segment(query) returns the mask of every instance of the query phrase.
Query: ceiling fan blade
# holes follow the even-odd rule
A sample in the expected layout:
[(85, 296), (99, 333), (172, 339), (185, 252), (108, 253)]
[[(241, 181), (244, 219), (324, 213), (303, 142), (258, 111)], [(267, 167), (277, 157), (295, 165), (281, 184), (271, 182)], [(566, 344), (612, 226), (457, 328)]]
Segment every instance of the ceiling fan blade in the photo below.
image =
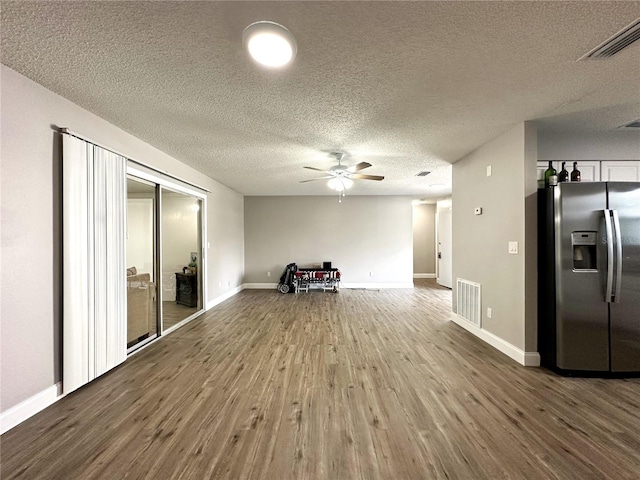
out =
[(327, 173), (327, 170), (323, 170), (318, 168), (305, 166), (305, 167), (302, 168), (313, 170)]
[(311, 182), (312, 181), (320, 180), (334, 178), (333, 174), (328, 176), (326, 176), (312, 179), (300, 181), (299, 183)]
[(384, 179), (384, 176), (373, 175), (359, 174), (353, 174), (349, 176), (349, 178), (356, 179), (369, 180), (373, 180), (380, 181)]
[(361, 162), (359, 163), (348, 168), (346, 170), (353, 173), (372, 166), (370, 163), (366, 162)]

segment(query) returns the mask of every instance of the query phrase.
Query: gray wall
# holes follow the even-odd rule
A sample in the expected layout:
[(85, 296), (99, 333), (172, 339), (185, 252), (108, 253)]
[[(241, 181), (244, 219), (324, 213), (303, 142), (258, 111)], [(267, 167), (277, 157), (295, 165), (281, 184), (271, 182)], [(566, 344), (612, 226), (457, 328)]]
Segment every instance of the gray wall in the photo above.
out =
[(51, 387), (61, 380), (61, 364), (60, 282), (61, 278), (60, 179), (61, 156), (60, 139), (53, 127), (67, 127), (130, 157), (150, 164), (212, 190), (208, 197), (208, 233), (210, 242), (208, 270), (208, 298), (214, 299), (242, 283), (244, 256), (243, 231), (243, 197), (238, 194), (85, 110), (2, 65), (1, 70), (1, 183), (0, 205), (2, 210), (1, 293), (1, 385), (0, 408), (2, 412)]
[[(455, 279), (459, 277), (482, 284), (482, 328), (524, 351), (537, 351), (536, 267), (537, 254), (535, 220), (536, 216), (535, 201), (536, 188), (535, 169), (537, 157), (536, 148), (535, 127), (529, 123), (520, 124), (453, 164), (453, 265), (454, 295), (455, 299)], [(508, 241), (518, 241), (519, 252), (516, 256), (508, 253)], [(474, 215), (474, 207), (483, 207), (483, 215)], [(486, 177), (487, 165), (492, 165), (492, 176)], [(492, 307), (492, 319), (486, 316), (486, 307)]]
[(413, 282), (412, 210), (411, 199), (407, 197), (381, 196), (348, 196), (339, 204), (336, 196), (245, 197), (245, 283), (276, 283), (287, 263), (295, 262), (301, 266), (328, 261), (340, 269), (345, 283), (368, 283), (405, 284)]
[(540, 161), (557, 160), (575, 161), (586, 160), (640, 160), (640, 131), (625, 130), (606, 132), (594, 132), (587, 134), (577, 134), (565, 132), (539, 132), (537, 142), (538, 156)]
[(413, 207), (413, 274), (435, 274), (436, 270), (435, 259), (435, 222), (436, 204), (420, 204)]

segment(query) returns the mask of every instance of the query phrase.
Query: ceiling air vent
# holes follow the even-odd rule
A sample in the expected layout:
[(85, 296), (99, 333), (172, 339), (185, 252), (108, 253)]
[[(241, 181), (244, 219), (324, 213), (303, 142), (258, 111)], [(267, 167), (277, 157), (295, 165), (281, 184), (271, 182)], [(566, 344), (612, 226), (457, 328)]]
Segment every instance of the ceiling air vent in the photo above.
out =
[(620, 128), (640, 128), (640, 120), (637, 120), (632, 122), (621, 126)]
[(640, 38), (640, 19), (638, 19), (603, 43), (598, 46), (582, 57), (578, 60), (589, 59), (599, 59), (611, 57), (622, 50), (627, 47)]
[(420, 171), (414, 176), (423, 177), (428, 175), (432, 172), (428, 171)]

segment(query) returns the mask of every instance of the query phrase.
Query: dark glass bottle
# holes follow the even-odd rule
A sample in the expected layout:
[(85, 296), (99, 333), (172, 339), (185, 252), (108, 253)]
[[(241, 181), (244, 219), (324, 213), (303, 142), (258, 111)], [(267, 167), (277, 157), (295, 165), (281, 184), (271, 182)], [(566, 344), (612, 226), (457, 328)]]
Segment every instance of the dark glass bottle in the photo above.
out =
[(566, 162), (562, 162), (562, 168), (558, 175), (558, 182), (565, 182), (569, 181), (569, 173), (566, 169), (565, 164), (566, 166)]
[(557, 171), (553, 168), (552, 161), (549, 161), (547, 170), (545, 170), (544, 175), (545, 183), (545, 187), (554, 186), (557, 184)]
[(577, 162), (573, 162), (573, 170), (570, 175), (572, 183), (573, 182), (580, 182), (581, 180), (581, 174), (577, 167)]

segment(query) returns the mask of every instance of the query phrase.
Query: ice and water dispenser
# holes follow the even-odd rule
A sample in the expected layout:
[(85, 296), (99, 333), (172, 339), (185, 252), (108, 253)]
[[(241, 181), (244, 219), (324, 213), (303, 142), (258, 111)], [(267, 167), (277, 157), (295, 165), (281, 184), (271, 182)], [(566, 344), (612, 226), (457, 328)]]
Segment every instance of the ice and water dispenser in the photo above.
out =
[(573, 271), (597, 271), (597, 259), (596, 255), (597, 247), (596, 242), (597, 236), (597, 232), (593, 231), (576, 231), (571, 234), (573, 254)]

